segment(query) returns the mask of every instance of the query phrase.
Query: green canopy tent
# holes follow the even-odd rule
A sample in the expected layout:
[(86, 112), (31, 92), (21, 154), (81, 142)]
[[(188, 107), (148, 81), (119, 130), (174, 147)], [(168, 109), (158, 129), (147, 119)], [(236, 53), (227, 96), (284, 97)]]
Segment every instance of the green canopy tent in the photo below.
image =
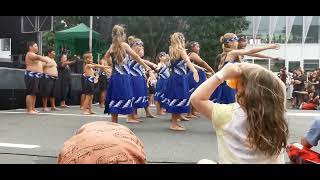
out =
[[(61, 54), (60, 49), (64, 47), (70, 50), (69, 55), (78, 55), (81, 57), (85, 52), (89, 51), (89, 38), (90, 28), (84, 24), (82, 23), (76, 26), (62, 31), (56, 32), (55, 37), (55, 51), (59, 54)], [(92, 49), (94, 58), (94, 62), (97, 62), (98, 54), (100, 54), (100, 58), (102, 54), (106, 49), (106, 45), (102, 38), (101, 34), (95, 31), (92, 31)]]

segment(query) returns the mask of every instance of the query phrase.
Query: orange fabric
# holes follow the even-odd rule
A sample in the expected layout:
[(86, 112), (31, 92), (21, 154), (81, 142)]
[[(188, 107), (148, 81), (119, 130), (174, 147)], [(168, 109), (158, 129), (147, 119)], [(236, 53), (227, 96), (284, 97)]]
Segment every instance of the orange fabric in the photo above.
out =
[(94, 122), (83, 125), (75, 134), (75, 135), (65, 142), (60, 152), (58, 159), (58, 164), (145, 164), (147, 160), (146, 161), (146, 156), (142, 142), (134, 134), (130, 129), (120, 124), (102, 121)]
[(312, 103), (304, 103), (302, 107), (302, 110), (315, 110), (316, 108), (316, 104)]
[(287, 149), (287, 153), (289, 158), (293, 163), (298, 164), (307, 164), (320, 163), (320, 154), (310, 149), (303, 147), (297, 147), (296, 145), (292, 144), (290, 144)]
[(234, 89), (238, 89), (237, 88), (239, 82), (239, 79), (230, 79), (232, 80), (227, 80), (227, 84), (230, 88)]

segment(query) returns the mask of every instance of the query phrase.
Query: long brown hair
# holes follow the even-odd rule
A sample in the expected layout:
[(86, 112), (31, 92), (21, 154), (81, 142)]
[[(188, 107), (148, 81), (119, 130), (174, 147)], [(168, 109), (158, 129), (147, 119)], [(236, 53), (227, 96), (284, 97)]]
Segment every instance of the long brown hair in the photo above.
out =
[(285, 86), (278, 77), (267, 70), (258, 65), (253, 65), (242, 70), (241, 84), (244, 90), (237, 93), (237, 101), (246, 113), (247, 114), (248, 128), (248, 138), (249, 142), (255, 150), (259, 150), (269, 156), (279, 155), (286, 146), (289, 135), (287, 122), (285, 117), (286, 105), (286, 95)]
[(122, 64), (123, 61), (126, 55), (126, 51), (125, 50), (122, 46), (122, 42), (124, 42), (126, 38), (125, 30), (123, 26), (124, 25), (115, 25), (112, 31), (112, 46), (111, 53), (113, 53), (116, 60), (118, 64)]

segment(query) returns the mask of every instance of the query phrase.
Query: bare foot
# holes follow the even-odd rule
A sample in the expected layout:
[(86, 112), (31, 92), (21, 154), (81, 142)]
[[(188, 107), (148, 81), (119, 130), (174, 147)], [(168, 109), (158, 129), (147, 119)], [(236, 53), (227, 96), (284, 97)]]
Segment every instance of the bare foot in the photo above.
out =
[(61, 109), (59, 108), (54, 107), (50, 109), (53, 111), (61, 111)]
[(139, 119), (133, 119), (136, 121), (143, 122), (143, 120)]
[(199, 116), (202, 114), (198, 112), (196, 112), (191, 115)]
[(192, 115), (187, 115), (186, 118), (190, 119), (195, 118), (198, 116)]
[(39, 113), (35, 111), (30, 111), (26, 113), (29, 115), (39, 115)]
[(165, 115), (167, 113), (161, 112), (157, 112), (157, 115)]
[(141, 118), (137, 115), (134, 115), (133, 118), (134, 119), (138, 119)]
[(181, 125), (177, 124), (176, 126), (172, 125), (171, 125), (169, 129), (171, 130), (178, 131), (185, 131), (186, 129)]
[(59, 107), (64, 108), (68, 108), (70, 107), (66, 105), (62, 105)]
[(81, 114), (86, 115), (91, 115), (91, 113), (87, 111), (83, 111), (83, 113)]
[(127, 119), (126, 123), (140, 123), (140, 121), (132, 119), (131, 120)]
[(184, 121), (189, 121), (191, 120), (183, 116), (182, 115), (179, 119), (179, 120)]
[(91, 110), (90, 112), (89, 110), (90, 114), (95, 114), (97, 113)]
[(31, 110), (38, 113), (41, 112), (35, 109)]
[(145, 116), (148, 118), (156, 118), (156, 116), (152, 114), (149, 114)]
[(51, 110), (48, 108), (44, 108), (43, 111), (48, 112)]
[(105, 108), (105, 105), (99, 105), (100, 108)]

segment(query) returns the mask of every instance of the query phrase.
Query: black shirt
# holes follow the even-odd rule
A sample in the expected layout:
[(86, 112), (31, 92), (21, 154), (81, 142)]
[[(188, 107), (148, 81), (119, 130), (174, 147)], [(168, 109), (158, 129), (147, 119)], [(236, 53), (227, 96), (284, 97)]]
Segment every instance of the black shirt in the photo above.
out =
[(304, 84), (306, 80), (306, 77), (303, 75), (302, 75), (298, 77), (293, 78), (295, 79), (293, 80), (297, 80), (301, 81), (301, 84), (294, 84), (293, 89), (294, 87), (294, 91), (304, 91), (305, 89), (305, 84)]

